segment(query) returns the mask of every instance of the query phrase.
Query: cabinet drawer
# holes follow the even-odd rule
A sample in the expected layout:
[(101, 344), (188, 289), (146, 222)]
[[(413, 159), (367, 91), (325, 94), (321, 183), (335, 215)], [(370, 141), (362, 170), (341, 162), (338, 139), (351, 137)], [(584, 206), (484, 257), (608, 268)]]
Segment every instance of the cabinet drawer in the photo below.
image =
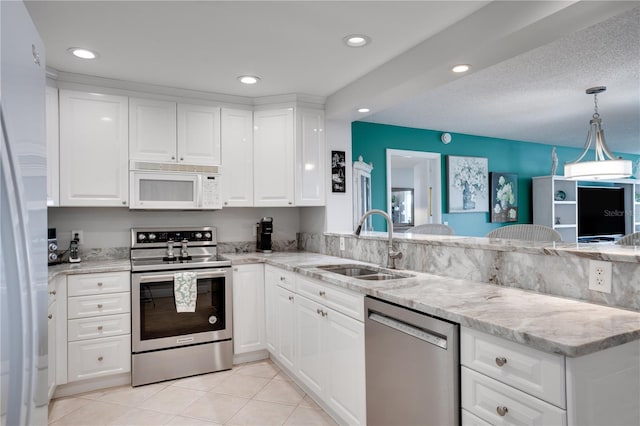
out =
[(297, 293), (305, 296), (335, 310), (360, 321), (364, 321), (364, 296), (360, 294), (345, 290), (298, 275), (297, 278)]
[[(461, 371), (461, 402), (462, 408), (477, 416), (490, 424), (497, 425), (515, 424), (522, 425), (566, 425), (566, 412), (559, 408), (472, 370), (462, 366)], [(498, 410), (504, 410), (501, 415)]]
[(551, 354), (464, 327), (461, 327), (461, 364), (562, 408), (566, 408), (565, 377), (565, 367), (564, 356)]
[(292, 272), (268, 265), (265, 268), (265, 279), (275, 281), (280, 286), (290, 291), (295, 291), (296, 274)]
[(462, 426), (491, 426), (491, 423), (486, 422), (473, 414), (462, 408), (461, 413), (461, 422)]
[(118, 293), (87, 296), (72, 297), (68, 298), (68, 319), (83, 318), (103, 315), (120, 314), (130, 312), (130, 293)]
[(68, 343), (68, 382), (122, 373), (130, 371), (131, 350), (130, 339), (130, 335), (122, 335), (124, 336), (111, 337), (74, 342)]
[(69, 275), (67, 279), (68, 289), (68, 296), (80, 296), (96, 294), (121, 292), (130, 291), (130, 273), (126, 271), (120, 272), (88, 274)]
[(76, 341), (96, 338), (116, 336), (119, 335), (130, 334), (131, 315), (127, 314), (120, 315), (111, 315), (70, 320), (68, 322), (68, 341)]

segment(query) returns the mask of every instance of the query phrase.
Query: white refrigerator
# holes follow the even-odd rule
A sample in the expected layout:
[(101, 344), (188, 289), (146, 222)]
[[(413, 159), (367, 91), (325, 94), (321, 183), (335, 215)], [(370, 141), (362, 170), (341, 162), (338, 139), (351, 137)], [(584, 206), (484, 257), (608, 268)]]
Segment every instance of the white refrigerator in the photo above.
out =
[(45, 61), (43, 44), (22, 1), (2, 1), (0, 3), (0, 105), (1, 111), (0, 192), (0, 239), (1, 243), (0, 262), (0, 425), (45, 425), (47, 421), (47, 279), (46, 246), (47, 240), (45, 112)]

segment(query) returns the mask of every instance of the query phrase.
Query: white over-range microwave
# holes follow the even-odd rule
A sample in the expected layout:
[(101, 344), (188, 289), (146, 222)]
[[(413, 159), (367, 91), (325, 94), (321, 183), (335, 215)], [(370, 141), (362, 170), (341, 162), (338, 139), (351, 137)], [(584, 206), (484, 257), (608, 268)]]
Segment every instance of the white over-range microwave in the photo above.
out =
[(222, 199), (220, 187), (220, 166), (205, 166), (170, 163), (158, 163), (131, 161), (130, 166), (130, 209), (185, 210), (213, 210), (222, 208)]

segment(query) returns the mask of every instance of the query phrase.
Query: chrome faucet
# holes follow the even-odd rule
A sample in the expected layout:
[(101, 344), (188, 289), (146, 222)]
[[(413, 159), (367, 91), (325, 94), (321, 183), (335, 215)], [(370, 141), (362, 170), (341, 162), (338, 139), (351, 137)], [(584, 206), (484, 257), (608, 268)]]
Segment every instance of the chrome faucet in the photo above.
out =
[(373, 214), (379, 214), (383, 216), (387, 222), (388, 234), (388, 254), (387, 267), (391, 269), (395, 269), (395, 259), (401, 259), (403, 254), (399, 251), (394, 251), (393, 246), (393, 241), (392, 237), (393, 229), (393, 224), (391, 218), (385, 211), (377, 209), (366, 211), (360, 220), (354, 233), (355, 237), (358, 238), (359, 237), (364, 223), (367, 217)]

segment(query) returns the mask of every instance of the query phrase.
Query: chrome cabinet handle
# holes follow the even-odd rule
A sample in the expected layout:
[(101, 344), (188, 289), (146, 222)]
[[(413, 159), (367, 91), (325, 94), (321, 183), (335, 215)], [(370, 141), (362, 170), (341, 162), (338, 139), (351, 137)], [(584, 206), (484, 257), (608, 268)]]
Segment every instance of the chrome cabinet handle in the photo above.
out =
[(103, 330), (103, 326), (99, 326), (96, 328), (100, 331)]
[(321, 314), (323, 317), (327, 317), (328, 316), (328, 312), (324, 311), (323, 310)]
[(128, 203), (126, 201), (122, 201), (122, 204), (125, 205)]
[(498, 406), (497, 408), (496, 406), (496, 410), (498, 414), (498, 415), (504, 417), (508, 412), (508, 408), (505, 406)]
[(100, 310), (103, 306), (103, 304), (98, 304), (97, 306)]
[(49, 294), (52, 295), (56, 295), (56, 290), (52, 290), (54, 291), (50, 291)]
[(175, 156), (172, 156), (171, 159), (174, 160), (175, 160)]
[(103, 357), (101, 355), (99, 358), (98, 356), (98, 361), (103, 361)]
[(53, 318), (53, 314), (49, 314), (48, 317), (48, 319), (52, 319)]
[(507, 362), (507, 359), (504, 357), (496, 357), (495, 359), (495, 363), (500, 367), (504, 366)]
[(321, 312), (322, 312), (320, 308), (317, 308), (317, 312), (316, 310), (317, 314), (321, 314)]
[(292, 296), (288, 296), (288, 299), (291, 301), (295, 300), (294, 299), (294, 297)]
[(103, 282), (97, 282), (97, 284), (99, 287), (103, 286)]
[(184, 161), (184, 158), (182, 157), (180, 157), (180, 161)]
[(319, 295), (321, 296), (325, 296), (326, 292), (325, 294), (325, 291), (319, 291)]
[(280, 279), (281, 281), (285, 281), (286, 278), (283, 276), (281, 276)]

